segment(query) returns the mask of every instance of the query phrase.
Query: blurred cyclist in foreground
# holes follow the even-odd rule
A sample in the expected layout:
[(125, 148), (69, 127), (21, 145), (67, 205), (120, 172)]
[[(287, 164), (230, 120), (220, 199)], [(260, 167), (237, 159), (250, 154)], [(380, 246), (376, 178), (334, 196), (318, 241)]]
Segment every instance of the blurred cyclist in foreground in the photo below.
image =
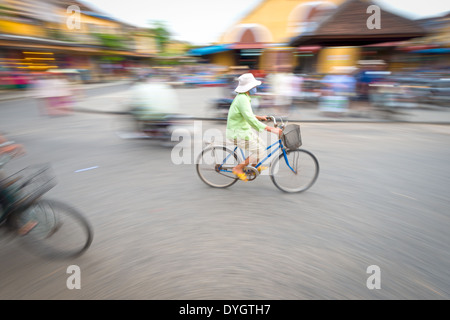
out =
[[(5, 137), (0, 134), (0, 165), (3, 160), (2, 158), (6, 155), (7, 156), (14, 157), (23, 155), (25, 152), (23, 146), (12, 141), (8, 141)], [(6, 186), (4, 186), (3, 177), (0, 171), (0, 219), (3, 215), (3, 209), (6, 204), (5, 191)]]

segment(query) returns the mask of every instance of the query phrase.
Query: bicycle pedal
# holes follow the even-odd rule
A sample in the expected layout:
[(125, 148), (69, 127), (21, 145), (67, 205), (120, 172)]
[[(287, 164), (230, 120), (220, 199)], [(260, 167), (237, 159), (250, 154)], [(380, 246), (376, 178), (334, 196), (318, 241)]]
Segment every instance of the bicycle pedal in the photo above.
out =
[(19, 180), (23, 177), (17, 177), (15, 178), (10, 180), (3, 183), (3, 187), (6, 188), (13, 186), (16, 182), (21, 181)]
[(252, 167), (245, 167), (244, 169), (244, 173), (247, 175), (247, 179), (250, 181), (255, 179), (259, 174), (259, 172), (256, 168)]

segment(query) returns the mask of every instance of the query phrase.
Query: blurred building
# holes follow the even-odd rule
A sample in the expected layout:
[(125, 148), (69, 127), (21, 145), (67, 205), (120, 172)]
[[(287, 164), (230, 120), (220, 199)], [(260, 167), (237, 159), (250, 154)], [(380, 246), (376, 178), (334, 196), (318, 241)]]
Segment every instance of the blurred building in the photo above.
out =
[(269, 72), (280, 70), (295, 70), (302, 73), (326, 73), (336, 66), (356, 66), (358, 61), (373, 60), (389, 61), (400, 52), (396, 51), (400, 44), (415, 38), (425, 36), (427, 32), (420, 23), (395, 14), (381, 8), (381, 29), (371, 29), (367, 27), (367, 21), (371, 14), (367, 12), (367, 8), (375, 3), (364, 0), (335, 0), (319, 1), (297, 0), (262, 0), (258, 5), (233, 26), (226, 30), (220, 40), (212, 46), (192, 50), (190, 54), (204, 57), (213, 63), (226, 66), (245, 65), (254, 70), (263, 70)]
[(322, 73), (327, 73), (334, 67), (348, 67), (357, 66), (359, 61), (375, 60), (390, 61), (396, 47), (404, 41), (425, 36), (427, 32), (418, 22), (395, 14), (378, 7), (379, 27), (373, 28), (368, 26), (368, 20), (371, 15), (367, 13), (368, 7), (374, 4), (370, 1), (356, 0), (347, 0), (327, 16), (327, 18), (319, 22), (314, 28), (301, 33), (290, 41), (289, 45), (296, 48), (303, 46), (319, 45), (323, 47), (317, 58), (317, 72)]
[(78, 70), (82, 81), (99, 81), (116, 77), (124, 77), (142, 64), (147, 65), (149, 60), (157, 54), (157, 50), (154, 39), (149, 32), (135, 27), (112, 18), (78, 1), (52, 0), (0, 0), (0, 72), (26, 74), (32, 72), (41, 72), (56, 69), (65, 69)]
[(397, 50), (403, 54), (397, 56), (396, 65), (403, 68), (409, 67), (413, 69), (450, 71), (450, 10), (449, 13), (429, 18), (416, 20), (429, 34), (423, 37), (413, 39), (400, 44), (397, 49)]
[[(235, 24), (225, 31), (217, 43), (213, 46), (196, 49), (190, 53), (194, 55), (200, 55), (207, 58), (213, 63), (226, 66), (247, 66), (251, 69), (270, 71), (277, 66), (296, 65), (296, 49), (287, 45), (291, 38), (299, 34), (303, 30), (307, 30), (334, 10), (343, 0), (318, 1), (296, 0), (263, 0), (258, 5)], [(321, 48), (317, 46), (307, 46), (308, 52), (315, 53)]]

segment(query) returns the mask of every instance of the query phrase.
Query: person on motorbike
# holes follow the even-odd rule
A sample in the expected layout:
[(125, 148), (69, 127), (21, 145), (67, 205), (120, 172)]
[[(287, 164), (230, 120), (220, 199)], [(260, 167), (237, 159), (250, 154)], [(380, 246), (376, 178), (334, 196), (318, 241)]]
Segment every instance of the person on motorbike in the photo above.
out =
[(159, 76), (155, 76), (141, 75), (133, 85), (130, 91), (130, 103), (131, 113), (138, 124), (139, 129), (151, 135), (168, 135), (167, 128), (170, 124), (170, 117), (176, 115), (179, 109), (179, 102), (175, 90)]

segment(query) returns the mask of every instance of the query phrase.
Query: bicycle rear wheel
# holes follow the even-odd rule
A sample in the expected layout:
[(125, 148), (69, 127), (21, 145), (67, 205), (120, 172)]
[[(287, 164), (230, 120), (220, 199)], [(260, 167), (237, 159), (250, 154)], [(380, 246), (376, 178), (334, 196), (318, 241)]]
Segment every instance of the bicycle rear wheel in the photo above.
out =
[(196, 169), (201, 180), (211, 187), (220, 188), (225, 188), (234, 184), (238, 179), (231, 171), (238, 163), (238, 158), (235, 153), (223, 146), (211, 146), (213, 147), (208, 147), (202, 151), (197, 160)]
[(26, 248), (39, 255), (51, 258), (62, 258), (75, 257), (81, 255), (90, 247), (93, 237), (93, 231), (87, 219), (80, 213), (70, 206), (58, 201), (50, 200), (38, 200), (22, 212), (14, 214), (14, 227), (21, 235), (20, 241)]
[(283, 153), (280, 154), (279, 158), (275, 159), (271, 166), (270, 173), (271, 178), (276, 187), (285, 192), (293, 193), (306, 191), (314, 184), (317, 179), (319, 172), (319, 164), (315, 156), (311, 152), (301, 149), (291, 150), (286, 152), (286, 159)]

